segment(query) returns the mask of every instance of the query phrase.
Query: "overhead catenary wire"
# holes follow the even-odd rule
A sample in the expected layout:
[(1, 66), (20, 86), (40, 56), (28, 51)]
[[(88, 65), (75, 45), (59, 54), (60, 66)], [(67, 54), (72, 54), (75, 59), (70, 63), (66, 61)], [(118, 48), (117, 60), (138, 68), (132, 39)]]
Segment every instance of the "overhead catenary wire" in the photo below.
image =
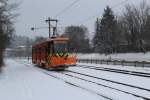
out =
[[(85, 19), (79, 22), (79, 24), (82, 23), (88, 22), (88, 21), (93, 19), (99, 16), (101, 14), (98, 13)], [(111, 7), (109, 8), (113, 9), (127, 2), (129, 0), (124, 0)]]
[[(66, 7), (59, 12), (55, 15), (55, 18), (61, 15), (67, 11), (68, 10), (74, 5), (81, 0), (76, 0), (74, 1)], [(98, 12), (97, 14), (89, 17), (79, 22), (79, 24), (82, 23), (88, 22), (88, 21), (93, 19), (94, 18), (95, 18), (100, 15)], [(127, 2), (129, 0), (124, 0), (111, 7), (111, 9), (113, 9)], [(48, 27), (40, 27), (38, 28), (31, 28), (31, 30), (38, 29), (44, 29)]]
[(128, 1), (130, 0), (124, 0), (111, 7), (111, 9), (113, 9), (127, 2)]
[(66, 7), (59, 12), (55, 15), (55, 18), (61, 15), (67, 11), (68, 10), (74, 5), (81, 0), (76, 0), (74, 1)]
[[(59, 12), (55, 15), (55, 18), (61, 15), (67, 11), (68, 10), (74, 5), (81, 0), (74, 0), (73, 2)], [(32, 27), (31, 29), (32, 31), (42, 29), (46, 29), (50, 27)], [(60, 28), (64, 27), (62, 26), (60, 27), (58, 28)], [(52, 27), (53, 27), (53, 26), (52, 25)]]

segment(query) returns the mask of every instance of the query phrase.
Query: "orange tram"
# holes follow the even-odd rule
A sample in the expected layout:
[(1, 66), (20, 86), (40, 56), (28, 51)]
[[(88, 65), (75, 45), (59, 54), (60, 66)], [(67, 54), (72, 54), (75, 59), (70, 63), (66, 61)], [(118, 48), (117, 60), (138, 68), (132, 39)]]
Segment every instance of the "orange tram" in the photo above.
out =
[(62, 70), (68, 67), (68, 66), (75, 65), (76, 65), (76, 54), (72, 51), (74, 50), (70, 51), (69, 49), (69, 45), (68, 44), (69, 40), (68, 38), (60, 37), (53, 37), (55, 38), (50, 38), (47, 40), (43, 42), (32, 46), (32, 60), (33, 64), (35, 64), (43, 68), (45, 68), (51, 70)]

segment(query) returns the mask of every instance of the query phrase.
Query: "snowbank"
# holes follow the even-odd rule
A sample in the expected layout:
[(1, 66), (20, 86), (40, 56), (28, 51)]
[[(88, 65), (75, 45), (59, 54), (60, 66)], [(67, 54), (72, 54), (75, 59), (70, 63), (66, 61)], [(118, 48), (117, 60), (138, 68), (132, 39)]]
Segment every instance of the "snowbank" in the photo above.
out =
[(148, 61), (149, 63), (150, 59), (150, 52), (146, 53), (145, 54), (143, 53), (124, 53), (112, 54), (108, 55), (102, 54), (93, 53), (89, 54), (77, 54), (77, 58), (80, 59), (92, 59), (105, 60), (109, 60), (107, 59), (112, 60), (119, 60), (134, 61)]

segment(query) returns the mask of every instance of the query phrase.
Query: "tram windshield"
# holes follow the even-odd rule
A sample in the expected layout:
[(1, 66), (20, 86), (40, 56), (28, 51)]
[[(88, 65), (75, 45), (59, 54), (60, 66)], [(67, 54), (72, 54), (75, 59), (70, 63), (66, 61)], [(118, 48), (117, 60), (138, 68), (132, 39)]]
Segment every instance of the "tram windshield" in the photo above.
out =
[(54, 49), (55, 53), (60, 53), (67, 52), (68, 51), (68, 47), (67, 42), (55, 42), (54, 45)]

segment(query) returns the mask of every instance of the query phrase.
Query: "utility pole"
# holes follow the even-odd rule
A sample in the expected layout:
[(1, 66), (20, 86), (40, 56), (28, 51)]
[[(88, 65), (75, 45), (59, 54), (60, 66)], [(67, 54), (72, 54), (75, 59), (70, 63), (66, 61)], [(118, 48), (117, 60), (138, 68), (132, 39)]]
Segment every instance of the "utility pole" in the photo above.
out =
[[(57, 28), (57, 24), (58, 20), (56, 19), (51, 19), (50, 17), (46, 20), (44, 21), (48, 22), (49, 26), (49, 38), (51, 38), (51, 28), (53, 28), (53, 32), (52, 37), (55, 36), (56, 36)], [(51, 26), (51, 22), (56, 22), (55, 25), (56, 26)]]

